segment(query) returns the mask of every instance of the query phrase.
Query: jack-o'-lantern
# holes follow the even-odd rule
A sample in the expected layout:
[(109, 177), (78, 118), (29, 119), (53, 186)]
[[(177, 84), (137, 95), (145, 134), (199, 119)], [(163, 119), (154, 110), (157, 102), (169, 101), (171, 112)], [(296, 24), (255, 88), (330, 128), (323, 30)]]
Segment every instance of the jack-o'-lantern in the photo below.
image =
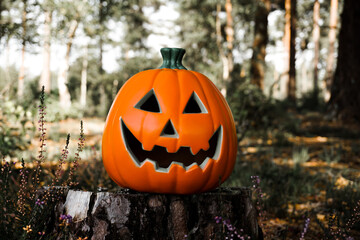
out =
[(102, 155), (105, 168), (112, 180), (122, 187), (144, 192), (187, 194), (207, 191), (216, 187), (228, 178), (232, 171), (235, 163), (237, 148), (237, 138), (233, 118), (229, 107), (224, 98), (216, 87), (206, 76), (194, 71), (186, 70), (181, 63), (185, 50), (177, 48), (162, 48), (161, 52), (163, 57), (163, 65), (158, 69), (147, 70), (139, 73), (130, 78), (122, 87), (115, 98), (107, 117), (102, 142)]

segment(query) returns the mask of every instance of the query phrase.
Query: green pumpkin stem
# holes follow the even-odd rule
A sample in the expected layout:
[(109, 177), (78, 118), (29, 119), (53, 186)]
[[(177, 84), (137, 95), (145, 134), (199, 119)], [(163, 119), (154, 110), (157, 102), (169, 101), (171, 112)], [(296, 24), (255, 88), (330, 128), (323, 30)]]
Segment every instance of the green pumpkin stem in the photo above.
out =
[(160, 69), (164, 68), (177, 69), (186, 69), (182, 64), (182, 59), (185, 53), (185, 49), (179, 48), (162, 48), (160, 51), (163, 58), (163, 64), (159, 67)]

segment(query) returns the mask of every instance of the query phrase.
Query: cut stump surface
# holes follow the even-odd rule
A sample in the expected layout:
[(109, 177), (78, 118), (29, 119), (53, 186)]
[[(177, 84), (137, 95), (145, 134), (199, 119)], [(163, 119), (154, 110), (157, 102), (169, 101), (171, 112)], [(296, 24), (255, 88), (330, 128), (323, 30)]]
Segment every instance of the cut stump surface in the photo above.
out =
[(146, 193), (137, 192), (126, 189), (116, 192), (92, 192), (73, 190), (65, 190), (55, 203), (53, 212), (49, 218), (53, 231), (58, 231), (61, 223), (59, 219), (62, 214), (71, 215), (73, 219), (69, 229), (70, 235), (75, 239), (79, 237), (87, 237), (94, 240), (107, 239), (152, 239), (156, 240), (169, 239), (181, 240), (188, 239), (224, 239), (232, 234), (236, 240), (236, 235), (249, 236), (254, 240), (263, 239), (261, 231), (257, 223), (257, 214), (251, 200), (251, 191), (247, 188), (220, 188), (210, 192), (190, 195), (178, 195)]

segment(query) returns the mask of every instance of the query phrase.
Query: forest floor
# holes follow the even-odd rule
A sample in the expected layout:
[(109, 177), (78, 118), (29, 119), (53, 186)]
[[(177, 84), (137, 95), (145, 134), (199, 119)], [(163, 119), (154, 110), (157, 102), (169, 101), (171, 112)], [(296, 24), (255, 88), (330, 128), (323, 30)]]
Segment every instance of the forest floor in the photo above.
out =
[[(269, 239), (299, 239), (304, 228), (305, 220), (308, 216), (311, 221), (305, 239), (349, 239), (345, 237), (329, 236), (345, 229), (346, 222), (350, 222), (349, 217), (356, 221), (360, 221), (353, 209), (356, 202), (360, 200), (360, 187), (360, 124), (344, 124), (338, 121), (329, 120), (326, 115), (318, 112), (308, 112), (304, 114), (293, 114), (295, 119), (298, 123), (297, 127), (280, 136), (269, 135), (265, 138), (245, 138), (240, 144), (243, 155), (242, 161), (251, 162), (250, 166), (261, 165), (270, 166), (263, 163), (268, 161), (281, 169), (296, 169), (296, 164), (301, 168), (299, 176), (290, 171), (283, 175), (289, 179), (281, 182), (288, 186), (284, 187), (284, 191), (292, 193), (295, 200), (289, 197), (286, 206), (281, 206), (286, 209), (286, 214), (278, 210), (266, 209), (268, 213), (263, 225), (266, 230)], [(314, 185), (306, 187), (311, 190), (289, 191), (289, 186), (295, 188), (294, 184)], [(271, 184), (276, 184), (276, 180), (272, 183), (268, 183), (266, 195), (272, 194), (271, 189), (276, 189), (273, 194), (283, 195)], [(349, 234), (355, 239), (360, 239), (360, 231), (353, 231)], [(303, 176), (305, 181), (292, 179)], [(259, 170), (260, 174), (265, 175), (266, 170)], [(276, 173), (273, 169), (268, 171)], [(309, 177), (314, 179), (308, 181)], [(359, 230), (359, 224), (356, 229)], [(358, 209), (357, 214), (360, 214)]]
[[(258, 137), (245, 137), (240, 143), (241, 169), (253, 168), (258, 170), (252, 171), (251, 175), (260, 175), (263, 184), (268, 185), (263, 189), (266, 214), (266, 218), (262, 219), (261, 223), (268, 239), (299, 239), (304, 227), (306, 217), (310, 218), (311, 222), (305, 239), (327, 239), (323, 233), (330, 234), (344, 227), (345, 223), (340, 223), (340, 228), (333, 222), (350, 215), (343, 213), (354, 208), (353, 203), (360, 199), (345, 199), (349, 197), (359, 196), (360, 162), (360, 126), (355, 124), (344, 125), (337, 121), (330, 121), (320, 112), (309, 112), (305, 114), (292, 113), (298, 124), (295, 130), (280, 133), (268, 132)], [(47, 158), (56, 160), (57, 156), (64, 145), (67, 133), (80, 133), (80, 121), (76, 119), (68, 119), (53, 123), (47, 123), (48, 131), (47, 152), (54, 155)], [(106, 120), (98, 118), (85, 118), (83, 120), (87, 147), (100, 151), (101, 137), (104, 126)], [(268, 161), (279, 169), (296, 169), (284, 175), (281, 183), (271, 182), (266, 170)], [(265, 201), (271, 201), (271, 195), (280, 195), (278, 187), (271, 184), (287, 184), (287, 180), (289, 185), (284, 193), (291, 192), (291, 194), (281, 206)], [(314, 177), (315, 179), (304, 182), (310, 190), (288, 190), (302, 183), (298, 178), (303, 177), (307, 179)], [(75, 152), (78, 134), (74, 134), (70, 143), (70, 154)], [(38, 140), (34, 139), (30, 147), (34, 152), (38, 147)], [(340, 196), (344, 190), (344, 199), (336, 199), (335, 191), (339, 191)], [(353, 239), (360, 239), (360, 232), (351, 232)], [(83, 159), (91, 159), (92, 151), (85, 152)], [(297, 171), (295, 166), (301, 166), (301, 171), (298, 176), (293, 172)], [(251, 186), (251, 181), (239, 181), (246, 186)], [(234, 180), (238, 176), (231, 176), (230, 181)], [(269, 170), (278, 174), (277, 170)], [(339, 211), (341, 216), (336, 216)], [(96, 153), (100, 157), (100, 152)]]

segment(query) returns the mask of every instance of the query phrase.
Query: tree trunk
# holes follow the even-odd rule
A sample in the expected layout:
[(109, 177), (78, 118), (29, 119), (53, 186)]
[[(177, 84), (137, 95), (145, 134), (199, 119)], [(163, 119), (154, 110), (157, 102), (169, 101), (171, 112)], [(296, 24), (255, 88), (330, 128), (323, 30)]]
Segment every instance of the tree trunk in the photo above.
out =
[(270, 9), (271, 4), (270, 0), (257, 0), (257, 7), (255, 15), (255, 25), (253, 47), (253, 55), (252, 55), (250, 72), (251, 74), (251, 82), (259, 87), (264, 91), (264, 81), (265, 69), (266, 65), (265, 62), (266, 50), (266, 46), (268, 42), (268, 33), (267, 29), (268, 25), (268, 21), (267, 19)]
[(275, 95), (279, 95), (279, 98), (283, 99), (287, 97), (289, 95), (288, 91), (289, 79), (289, 72), (290, 46), (291, 24), (291, 0), (285, 0), (285, 17), (284, 15), (285, 20), (284, 33), (282, 40), (284, 48), (283, 67), (283, 71), (280, 73), (279, 78), (278, 85), (276, 82), (274, 83), (275, 91)]
[(290, 15), (290, 27), (289, 58), (289, 73), (288, 88), (287, 97), (291, 102), (295, 102), (296, 100), (296, 74), (295, 61), (296, 61), (295, 57), (296, 51), (295, 47), (296, 31), (296, 0), (286, 0), (285, 4), (286, 10)]
[(71, 50), (73, 40), (75, 36), (75, 33), (77, 29), (79, 22), (76, 20), (72, 20), (70, 26), (70, 28), (68, 34), (68, 39), (65, 58), (63, 64), (60, 68), (60, 71), (58, 77), (58, 85), (60, 101), (60, 105), (64, 108), (69, 108), (71, 105), (71, 101), (70, 94), (67, 87), (67, 83), (68, 79), (67, 78), (69, 67), (70, 52)]
[(20, 100), (23, 96), (24, 92), (24, 87), (25, 69), (25, 44), (23, 44), (21, 50), (21, 62), (18, 79), (18, 84), (17, 95)]
[(6, 81), (8, 84), (9, 85), (11, 84), (10, 67), (10, 47), (9, 40), (10, 42), (10, 37), (7, 37), (4, 48), (5, 48), (5, 70), (4, 68), (5, 73), (5, 77)]
[(103, 64), (103, 47), (104, 43), (103, 36), (103, 31), (104, 25), (103, 27), (105, 15), (104, 10), (104, 5), (105, 0), (100, 0), (99, 3), (99, 26), (100, 30), (99, 35), (99, 73), (101, 78), (102, 78), (104, 73)]
[[(48, 214), (49, 222), (47, 234), (55, 234), (59, 240), (67, 232), (59, 230), (61, 226), (60, 215), (70, 215), (72, 220), (68, 227), (69, 239), (75, 239), (79, 237), (88, 237), (88, 239), (154, 239), (158, 240), (167, 239), (225, 239), (233, 234), (239, 238), (249, 236), (254, 240), (263, 238), (261, 230), (257, 224), (256, 211), (252, 204), (250, 195), (251, 191), (245, 188), (232, 188), (230, 189), (220, 189), (210, 192), (193, 195), (178, 195), (141, 193), (125, 189), (115, 193), (105, 192), (99, 192), (95, 193), (83, 191), (64, 191), (63, 196), (56, 198), (56, 204)], [(228, 227), (236, 227), (233, 231)]]
[(44, 28), (44, 37), (43, 58), (43, 68), (40, 79), (39, 84), (40, 90), (44, 85), (45, 92), (50, 93), (51, 89), (51, 73), (50, 69), (51, 49), (51, 32), (52, 14), (52, 10), (48, 9), (44, 12), (45, 17)]
[(114, 79), (113, 81), (112, 94), (112, 99), (116, 99), (115, 98), (118, 92), (118, 89), (119, 83), (118, 79)]
[(100, 36), (99, 43), (99, 73), (101, 78), (102, 78), (104, 74), (103, 61), (103, 38), (104, 37)]
[(24, 92), (24, 88), (25, 68), (25, 55), (26, 47), (27, 21), (27, 0), (23, 0), (22, 21), (21, 25), (22, 27), (22, 39), (21, 58), (20, 67), (18, 79), (18, 84), (17, 95), (20, 100), (23, 96)]
[(360, 43), (360, 32), (357, 30), (360, 29), (360, 1), (346, 0), (344, 2), (343, 12), (341, 16), (341, 28), (339, 36), (339, 42), (337, 66), (334, 77), (331, 92), (330, 104), (337, 118), (344, 120), (354, 120), (360, 123), (360, 96), (359, 92), (360, 86)]
[(337, 25), (338, 5), (338, 0), (331, 0), (330, 13), (329, 31), (328, 36), (329, 44), (328, 49), (328, 53), (326, 63), (326, 70), (324, 82), (324, 87), (325, 95), (324, 93), (325, 101), (327, 101), (330, 99), (330, 94), (331, 84), (333, 76), (333, 72), (335, 59), (334, 55), (335, 49), (335, 45), (337, 29)]
[(319, 49), (320, 29), (319, 25), (320, 13), (320, 4), (318, 0), (315, 0), (314, 4), (313, 13), (313, 32), (314, 52), (314, 57), (313, 62), (314, 66), (313, 83), (313, 91), (315, 103), (316, 105), (318, 104), (317, 100), (318, 100), (319, 91), (318, 78), (318, 74), (319, 54)]
[(227, 94), (227, 88), (231, 82), (231, 73), (233, 70), (233, 52), (232, 54), (233, 49), (234, 33), (232, 13), (232, 5), (231, 0), (226, 0), (225, 6), (226, 16), (226, 25), (225, 30), (226, 38), (225, 36), (226, 44), (226, 53), (223, 49), (222, 43), (221, 24), (219, 16), (221, 9), (221, 5), (219, 2), (217, 5), (216, 26), (217, 44), (219, 52), (223, 67), (223, 82), (220, 90), (225, 98)]
[(85, 48), (85, 52), (82, 63), (81, 80), (81, 87), (80, 100), (80, 104), (83, 106), (87, 105), (86, 104), (87, 86), (87, 77), (88, 59), (88, 45), (86, 45)]
[[(3, 21), (2, 22), (3, 17), (2, 16), (2, 12), (4, 11), (5, 7), (3, 4), (3, 1), (0, 1), (0, 22), (2, 23)], [(4, 26), (3, 24), (0, 24), (0, 42), (3, 36), (4, 36), (4, 32), (5, 32)]]
[(232, 4), (231, 0), (226, 0), (225, 6), (226, 14), (226, 25), (225, 29), (227, 48), (227, 56), (229, 68), (227, 69), (229, 70), (228, 77), (224, 80), (228, 82), (227, 85), (229, 85), (231, 81), (231, 73), (233, 70), (234, 65), (233, 60), (233, 51), (234, 31), (233, 25), (232, 8)]
[(9, 96), (9, 91), (12, 84), (12, 80), (10, 74), (10, 59), (9, 61), (10, 53), (10, 47), (9, 43), (10, 39), (10, 36), (7, 36), (4, 46), (5, 50), (5, 66), (4, 70), (5, 80), (7, 84), (5, 86), (0, 92), (0, 97), (7, 96)]

